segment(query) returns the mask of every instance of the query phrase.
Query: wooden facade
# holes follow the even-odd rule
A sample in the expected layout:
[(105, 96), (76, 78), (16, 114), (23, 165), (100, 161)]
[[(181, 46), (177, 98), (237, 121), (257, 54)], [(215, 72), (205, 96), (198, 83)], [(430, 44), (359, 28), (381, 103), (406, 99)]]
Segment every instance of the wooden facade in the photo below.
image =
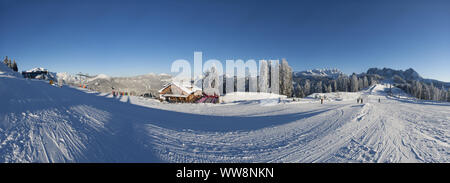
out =
[(159, 95), (160, 93), (160, 99), (161, 101), (165, 101), (173, 103), (192, 103), (199, 99), (202, 95), (201, 90), (199, 90), (193, 91), (191, 87), (191, 89), (186, 88), (180, 88), (183, 87), (176, 84), (171, 83), (164, 88), (160, 90)]

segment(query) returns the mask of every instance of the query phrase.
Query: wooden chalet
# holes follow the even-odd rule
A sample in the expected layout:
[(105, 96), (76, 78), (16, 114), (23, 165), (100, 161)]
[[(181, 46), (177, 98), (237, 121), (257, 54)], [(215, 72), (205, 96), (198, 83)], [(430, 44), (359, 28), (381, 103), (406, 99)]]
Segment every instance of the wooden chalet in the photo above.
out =
[(165, 101), (173, 103), (192, 103), (202, 97), (202, 90), (192, 84), (184, 84), (176, 82), (172, 82), (167, 84), (160, 90), (159, 91), (160, 99), (161, 101)]

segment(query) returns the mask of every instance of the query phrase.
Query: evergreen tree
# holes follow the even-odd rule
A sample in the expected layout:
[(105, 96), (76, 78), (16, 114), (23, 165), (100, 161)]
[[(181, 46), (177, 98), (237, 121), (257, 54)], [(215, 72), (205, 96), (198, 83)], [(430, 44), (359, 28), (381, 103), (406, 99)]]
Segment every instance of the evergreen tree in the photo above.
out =
[(334, 80), (332, 82), (332, 92), (337, 92), (337, 82), (338, 81)]
[(314, 92), (317, 93), (322, 93), (322, 81), (318, 81), (316, 84), (315, 89), (314, 87)]
[(258, 83), (259, 91), (260, 92), (267, 93), (268, 91), (269, 82), (268, 84), (269, 75), (269, 69), (267, 63), (267, 61), (263, 60), (261, 60), (260, 63), (260, 74)]
[(363, 83), (363, 79), (359, 78), (358, 79), (358, 91), (362, 90), (364, 88)]
[(448, 93), (444, 87), (443, 84), (441, 88), (441, 93), (440, 100), (443, 101), (447, 101), (447, 97), (449, 97), (447, 95)]
[(12, 68), (11, 60), (9, 59), (8, 58), (7, 65), (9, 68)]
[(363, 88), (365, 88), (369, 87), (369, 84), (367, 76), (364, 76), (363, 79)]
[(311, 85), (309, 80), (307, 79), (306, 78), (303, 89), (306, 97), (308, 95), (311, 94)]
[(12, 69), (16, 72), (18, 72), (17, 62), (16, 64), (15, 59), (12, 66)]
[(282, 59), (281, 65), (279, 69), (280, 75), (279, 73), (280, 85), (280, 94), (285, 95), (289, 97), (292, 96), (293, 87), (292, 82), (292, 68), (289, 66), (287, 61), (285, 60), (287, 59)]
[(450, 89), (448, 89), (447, 92), (447, 102), (450, 102)]
[(355, 73), (353, 73), (351, 77), (351, 86), (350, 91), (353, 92), (357, 92), (358, 90), (358, 86), (359, 82), (358, 84), (358, 79)]
[(295, 97), (301, 98), (305, 97), (305, 94), (303, 88), (299, 85), (301, 84), (297, 83), (295, 91)]
[(7, 55), (3, 61), (5, 65), (6, 64), (7, 66), (8, 61), (8, 57)]

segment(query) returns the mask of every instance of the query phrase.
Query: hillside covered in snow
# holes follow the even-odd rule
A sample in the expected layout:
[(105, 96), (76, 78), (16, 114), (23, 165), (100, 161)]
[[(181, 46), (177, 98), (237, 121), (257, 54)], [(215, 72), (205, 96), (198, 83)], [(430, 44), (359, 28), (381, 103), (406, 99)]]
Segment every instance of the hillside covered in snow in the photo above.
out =
[(135, 95), (145, 95), (158, 96), (158, 90), (166, 83), (170, 82), (171, 76), (166, 74), (155, 74), (151, 73), (143, 75), (134, 76), (126, 77), (112, 77), (104, 74), (100, 74), (95, 76), (89, 77), (85, 77), (77, 75), (73, 75), (66, 73), (57, 73), (57, 79), (61, 79), (65, 83), (73, 86), (86, 85), (90, 89), (101, 92), (107, 93), (111, 93), (112, 91), (129, 92)]
[[(248, 100), (237, 100), (238, 96), (229, 95), (230, 102), (219, 104), (176, 104), (164, 103), (151, 99), (132, 96), (113, 96), (108, 93), (100, 93), (65, 85), (61, 88), (51, 85), (47, 81), (26, 79), (0, 64), (0, 156), (0, 162), (450, 162), (450, 104), (446, 102), (435, 102), (415, 99), (395, 88), (392, 95), (387, 95), (389, 87), (383, 84), (377, 84), (358, 92), (345, 92), (322, 94), (328, 95), (324, 105), (313, 95), (294, 101), (287, 99), (270, 100), (268, 106), (266, 100), (250, 95)], [(364, 98), (364, 103), (355, 103), (358, 97)]]

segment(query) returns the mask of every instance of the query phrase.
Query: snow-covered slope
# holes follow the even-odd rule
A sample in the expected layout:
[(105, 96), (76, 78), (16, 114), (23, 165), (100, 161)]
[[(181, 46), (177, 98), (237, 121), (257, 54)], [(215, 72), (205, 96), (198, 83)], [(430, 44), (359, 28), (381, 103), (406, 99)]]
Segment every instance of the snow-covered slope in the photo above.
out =
[(16, 72), (15, 72), (2, 62), (1, 64), (0, 62), (0, 76), (5, 77), (22, 77), (20, 73)]
[(450, 104), (427, 101), (418, 101), (406, 96), (386, 96), (386, 85), (377, 85), (365, 91), (355, 93), (365, 97), (364, 104), (358, 104), (353, 100), (330, 100), (322, 104), (314, 99), (301, 99), (308, 102), (275, 103), (269, 106), (256, 102), (244, 102), (229, 104), (168, 104), (140, 97), (122, 97), (114, 98), (106, 93), (98, 93), (65, 86), (61, 88), (50, 85), (45, 81), (29, 80), (7, 74), (0, 65), (0, 157), (0, 162), (450, 162), (450, 132)]
[(221, 96), (221, 101), (225, 103), (228, 103), (242, 101), (260, 100), (275, 99), (279, 99), (277, 98), (285, 99), (286, 97), (285, 95), (281, 95), (270, 93), (249, 92), (248, 92), (232, 92), (234, 93), (229, 93), (222, 97)]
[(170, 81), (171, 76), (166, 74), (154, 74), (152, 73), (143, 75), (128, 77), (113, 77), (103, 74), (96, 75), (95, 77), (87, 78), (77, 76), (66, 73), (56, 73), (58, 79), (62, 79), (65, 84), (76, 86), (80, 84), (85, 84), (92, 89), (100, 92), (111, 93), (113, 87), (115, 91), (131, 92), (135, 95), (141, 95), (150, 93), (155, 96), (158, 94), (158, 90), (162, 88), (162, 86)]

